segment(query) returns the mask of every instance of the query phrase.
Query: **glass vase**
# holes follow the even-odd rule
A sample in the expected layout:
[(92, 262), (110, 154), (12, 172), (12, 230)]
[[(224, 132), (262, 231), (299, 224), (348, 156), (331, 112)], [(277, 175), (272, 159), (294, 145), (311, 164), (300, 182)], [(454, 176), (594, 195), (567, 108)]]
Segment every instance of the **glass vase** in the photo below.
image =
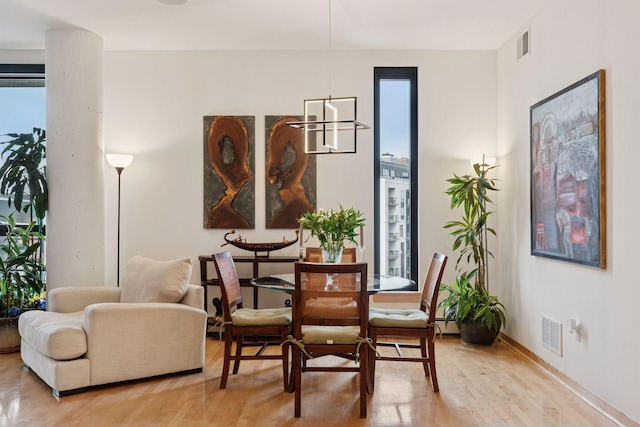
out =
[(323, 263), (341, 263), (342, 255), (344, 247), (341, 245), (327, 245), (327, 246), (321, 246), (322, 252)]

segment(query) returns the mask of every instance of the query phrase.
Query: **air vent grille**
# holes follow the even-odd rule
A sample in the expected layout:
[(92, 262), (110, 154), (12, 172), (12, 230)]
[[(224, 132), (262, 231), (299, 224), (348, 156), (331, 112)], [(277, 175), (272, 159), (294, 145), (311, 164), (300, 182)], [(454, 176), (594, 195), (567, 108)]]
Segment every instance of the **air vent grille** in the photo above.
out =
[(542, 340), (544, 347), (552, 351), (562, 357), (562, 327), (561, 323), (555, 321), (547, 317), (542, 316)]
[(517, 58), (518, 60), (522, 58), (524, 56), (528, 55), (530, 50), (529, 47), (530, 47), (530, 43), (529, 30), (527, 30), (518, 38), (517, 43)]

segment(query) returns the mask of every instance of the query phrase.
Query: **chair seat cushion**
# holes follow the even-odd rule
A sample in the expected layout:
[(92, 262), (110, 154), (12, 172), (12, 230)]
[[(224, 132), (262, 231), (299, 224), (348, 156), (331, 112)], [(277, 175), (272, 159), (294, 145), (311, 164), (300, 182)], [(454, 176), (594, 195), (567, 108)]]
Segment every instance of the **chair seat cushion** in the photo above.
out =
[(284, 326), (289, 325), (292, 321), (292, 308), (261, 309), (241, 308), (231, 314), (232, 320), (232, 324), (236, 326), (265, 326), (280, 325)]
[(21, 337), (39, 352), (55, 360), (71, 360), (79, 357), (87, 352), (87, 341), (85, 332), (83, 328), (84, 320), (84, 311), (69, 313), (60, 313), (34, 310), (22, 314), (19, 319), (19, 330)]
[(302, 340), (304, 344), (356, 344), (360, 336), (360, 326), (314, 326), (307, 325), (302, 327)]
[(369, 311), (369, 323), (371, 326), (378, 327), (418, 328), (428, 328), (428, 315), (421, 310), (385, 309), (371, 308)]

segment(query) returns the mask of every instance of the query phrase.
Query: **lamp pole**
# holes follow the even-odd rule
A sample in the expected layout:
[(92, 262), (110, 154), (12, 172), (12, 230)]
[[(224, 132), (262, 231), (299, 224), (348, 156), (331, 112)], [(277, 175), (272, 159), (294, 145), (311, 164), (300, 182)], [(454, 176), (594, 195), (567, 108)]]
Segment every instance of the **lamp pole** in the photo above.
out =
[(133, 155), (117, 154), (107, 154), (107, 160), (111, 166), (115, 168), (118, 176), (118, 188), (117, 211), (117, 262), (116, 260), (117, 268), (117, 288), (120, 284), (119, 274), (120, 266), (120, 241), (121, 207), (121, 175), (123, 170), (130, 165), (133, 160)]
[(119, 287), (120, 282), (119, 278), (120, 262), (120, 230), (121, 216), (120, 212), (121, 190), (121, 174), (125, 167), (115, 167), (116, 171), (118, 175), (118, 188), (117, 211), (117, 262), (116, 260), (117, 266), (117, 287)]

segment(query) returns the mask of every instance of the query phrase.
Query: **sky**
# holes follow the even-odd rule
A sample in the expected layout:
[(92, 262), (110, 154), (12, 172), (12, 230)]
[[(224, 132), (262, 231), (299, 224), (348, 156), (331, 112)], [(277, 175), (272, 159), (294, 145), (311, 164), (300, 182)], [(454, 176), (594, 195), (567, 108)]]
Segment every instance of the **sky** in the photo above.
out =
[(410, 157), (410, 81), (406, 80), (380, 80), (380, 144), (381, 154), (390, 153), (399, 158), (404, 157)]
[[(30, 133), (34, 127), (45, 129), (45, 87), (0, 87), (0, 136), (9, 133)], [(7, 137), (0, 137), (3, 141)]]

